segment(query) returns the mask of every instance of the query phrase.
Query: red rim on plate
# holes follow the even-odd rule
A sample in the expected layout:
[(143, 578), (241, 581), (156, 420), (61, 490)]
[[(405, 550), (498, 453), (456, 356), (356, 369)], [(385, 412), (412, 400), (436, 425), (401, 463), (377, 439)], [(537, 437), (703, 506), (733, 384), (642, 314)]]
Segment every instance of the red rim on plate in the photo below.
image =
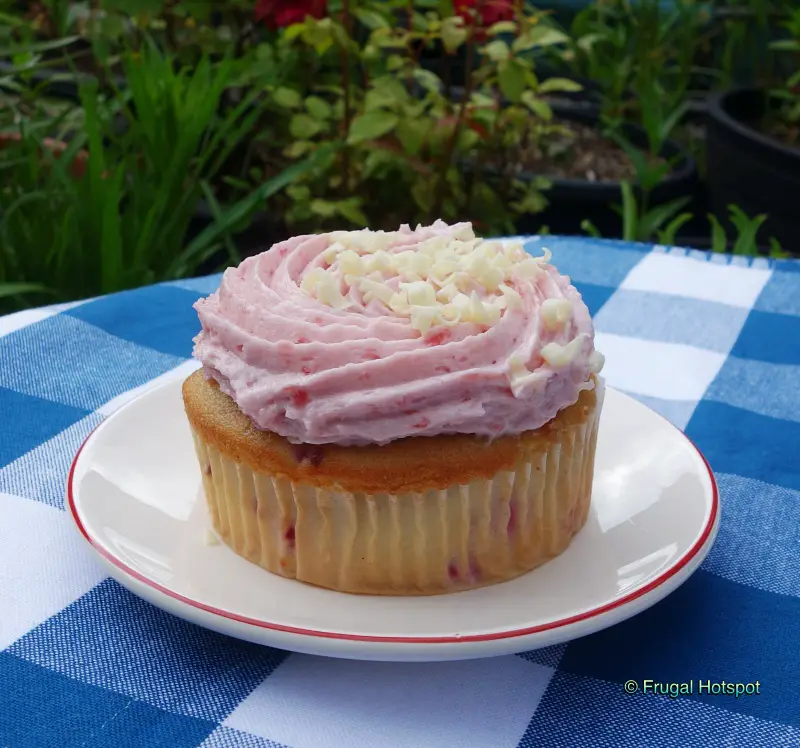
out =
[(492, 641), (524, 636), (560, 628), (593, 618), (632, 602), (659, 587), (685, 567), (702, 549), (713, 529), (718, 514), (719, 500), (718, 489), (713, 472), (703, 454), (689, 438), (661, 415), (655, 413), (677, 430), (695, 450), (706, 468), (712, 488), (712, 506), (708, 520), (700, 536), (691, 548), (671, 567), (644, 586), (614, 601), (573, 616), (530, 627), (494, 633), (459, 636), (419, 637), (365, 635), (330, 632), (285, 625), (246, 617), (202, 603), (175, 592), (152, 580), (125, 564), (99, 544), (90, 536), (79, 516), (75, 505), (73, 487), (75, 468), (82, 451), (102, 423), (95, 427), (79, 448), (70, 467), (67, 484), (67, 498), (70, 512), (79, 530), (89, 544), (111, 564), (139, 582), (173, 599), (200, 610), (237, 622), (285, 633), (327, 639), (377, 643), (404, 644), (453, 644)]

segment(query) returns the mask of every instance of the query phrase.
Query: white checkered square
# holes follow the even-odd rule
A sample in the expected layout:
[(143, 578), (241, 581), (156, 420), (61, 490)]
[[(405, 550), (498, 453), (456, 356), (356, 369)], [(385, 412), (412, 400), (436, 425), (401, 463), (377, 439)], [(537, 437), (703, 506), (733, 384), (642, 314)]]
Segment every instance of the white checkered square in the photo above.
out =
[(418, 748), (435, 745), (439, 748), (512, 748), (518, 744), (551, 678), (553, 669), (514, 656), (470, 661), (431, 663), (388, 663), (347, 661), (293, 654), (225, 719), (225, 725), (297, 748), (374, 748), (381, 745), (396, 748)]
[(699, 401), (725, 361), (725, 354), (681, 344), (651, 341), (638, 338), (598, 332), (596, 336), (596, 348), (604, 354), (606, 360), (603, 375), (611, 386), (633, 394), (694, 403)]
[(0, 493), (0, 548), (3, 552), (0, 567), (0, 586), (2, 605), (0, 616), (0, 650), (4, 649), (90, 590), (105, 577), (101, 567), (81, 541), (77, 531), (63, 512), (36, 501)]
[(654, 252), (645, 256), (630, 272), (621, 284), (620, 288), (666, 294), (716, 302), (742, 308), (751, 309), (762, 290), (772, 275), (772, 270), (719, 264), (699, 260), (689, 257), (682, 257)]

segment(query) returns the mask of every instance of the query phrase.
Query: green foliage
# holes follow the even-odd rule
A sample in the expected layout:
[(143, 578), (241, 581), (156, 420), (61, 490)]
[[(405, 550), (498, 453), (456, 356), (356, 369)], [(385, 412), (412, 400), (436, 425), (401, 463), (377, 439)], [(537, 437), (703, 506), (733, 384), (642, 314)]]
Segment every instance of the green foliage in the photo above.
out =
[(776, 86), (770, 90), (771, 99), (776, 106), (776, 114), (783, 127), (787, 141), (791, 144), (800, 144), (800, 8), (795, 8), (782, 25), (787, 33), (787, 38), (773, 41), (770, 46), (772, 50), (791, 60), (788, 69), (792, 71), (780, 86)]
[(589, 4), (575, 19), (570, 29), (569, 48), (566, 59), (580, 75), (590, 78), (599, 85), (603, 98), (602, 104), (604, 117), (609, 123), (642, 122), (641, 96), (649, 93), (657, 95), (665, 109), (673, 111), (688, 97), (695, 65), (695, 56), (702, 32), (710, 17), (703, 4), (688, 0), (676, 0), (668, 6), (658, 0), (609, 0)]
[[(547, 96), (581, 89), (574, 81), (564, 78), (537, 79), (536, 54), (564, 43), (567, 38), (543, 14), (528, 7), (514, 19), (481, 31), (453, 14), (447, 3), (415, 3), (415, 14), (408, 16), (408, 3), (364, 0), (356, 5), (352, 20), (335, 11), (322, 20), (309, 19), (285, 29), (275, 40), (274, 55), (292, 67), (282, 86), (269, 92), (262, 121), (270, 130), (270, 141), (286, 163), (323, 144), (346, 136), (345, 152), (286, 193), (283, 214), (290, 230), (300, 231), (365, 224), (389, 228), (400, 222), (424, 222), (438, 216), (450, 221), (469, 217), (487, 233), (513, 230), (513, 216), (521, 212), (536, 212), (546, 205), (547, 180), (522, 178), (514, 170), (522, 148), (547, 139), (553, 132)], [(452, 91), (438, 74), (421, 66), (420, 53), (439, 43), (447, 55), (463, 54), (471, 59), (469, 80), (461, 92)]]
[(251, 132), (255, 117), (249, 97), (225, 113), (221, 113), (220, 100), (234, 70), (230, 60), (214, 66), (206, 57), (191, 71), (174, 69), (173, 60), (149, 46), (123, 57), (127, 87), (110, 99), (99, 95), (96, 83), (86, 84), (81, 91), (83, 126), (59, 156), (45, 136), (45, 128), (16, 125), (16, 138), (8, 140), (0, 153), (0, 292), (4, 308), (101, 294), (190, 274), (241, 226), (268, 195), (314, 166), (316, 161), (263, 186), (257, 194), (220, 213), (217, 223), (185, 247), (189, 223), (201, 196), (214, 198), (207, 186), (235, 147)]

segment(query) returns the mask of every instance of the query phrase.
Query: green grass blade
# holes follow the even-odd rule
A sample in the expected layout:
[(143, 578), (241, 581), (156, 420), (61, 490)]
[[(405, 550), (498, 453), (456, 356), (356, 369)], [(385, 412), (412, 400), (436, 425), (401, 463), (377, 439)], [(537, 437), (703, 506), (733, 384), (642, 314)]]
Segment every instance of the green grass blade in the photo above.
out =
[(40, 283), (11, 282), (9, 283), (0, 283), (0, 298), (4, 298), (12, 296), (23, 295), (34, 293), (42, 293), (50, 295), (56, 295), (55, 291)]
[(179, 277), (195, 264), (199, 255), (212, 243), (218, 242), (219, 238), (252, 213), (263, 202), (284, 189), (295, 181), (311, 173), (335, 153), (342, 148), (343, 143), (335, 142), (322, 147), (303, 160), (293, 165), (263, 184), (251, 194), (228, 208), (221, 217), (220, 221), (213, 224), (200, 233), (185, 249), (169, 269), (167, 277)]

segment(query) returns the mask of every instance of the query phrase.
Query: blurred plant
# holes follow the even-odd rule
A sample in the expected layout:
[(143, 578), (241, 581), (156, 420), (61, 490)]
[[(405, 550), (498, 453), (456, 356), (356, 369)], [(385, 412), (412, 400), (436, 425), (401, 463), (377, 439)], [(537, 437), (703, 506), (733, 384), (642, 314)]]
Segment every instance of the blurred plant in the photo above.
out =
[[(565, 42), (565, 36), (525, 3), (508, 0), (461, 0), (441, 14), (437, 2), (408, 2), (401, 0), (351, 2), (329, 2), (326, 17), (318, 18), (321, 4), (307, 3), (303, 20), (286, 26), (276, 35), (274, 58), (294, 61), (295, 71), (282, 85), (269, 88), (265, 122), (270, 129), (269, 142), (260, 149), (261, 162), (274, 157), (279, 142), (283, 159), (291, 161), (345, 135), (347, 145), (339, 157), (288, 190), (285, 218), (291, 228), (349, 225), (396, 227), (398, 223), (469, 217), (486, 232), (510, 231), (512, 214), (541, 209), (546, 179), (522, 179), (515, 154), (529, 140), (545, 140), (554, 126), (546, 96), (557, 91), (579, 89), (574, 82), (562, 79), (538, 80), (530, 51)], [(464, 89), (451, 97), (441, 78), (419, 64), (422, 50), (438, 43), (447, 57), (463, 52), (469, 61)], [(280, 3), (274, 0), (260, 8), (269, 11), (272, 25), (281, 26)], [(257, 157), (247, 171), (251, 180), (263, 178)]]
[[(767, 214), (761, 214), (752, 218), (748, 217), (740, 207), (735, 205), (728, 205), (729, 219), (735, 230), (735, 238), (730, 239), (719, 220), (712, 214), (708, 215), (711, 226), (711, 249), (715, 252), (726, 252), (730, 246), (732, 254), (754, 256), (758, 254), (757, 235), (760, 228), (767, 219)], [(769, 255), (774, 258), (785, 258), (789, 256), (782, 248), (778, 240), (773, 237), (769, 240), (770, 250)]]
[[(194, 70), (176, 69), (173, 58), (148, 45), (138, 53), (126, 53), (122, 59), (128, 87), (109, 99), (98, 94), (96, 81), (81, 87), (83, 125), (67, 144), (46, 140), (47, 131), (58, 130), (59, 121), (36, 122), (33, 127), (23, 120), (6, 129), (0, 159), (0, 290), (4, 311), (23, 305), (85, 297), (189, 275), (223, 245), (234, 262), (238, 259), (230, 238), (265, 200), (314, 165), (313, 159), (274, 179), (223, 212), (218, 206), (208, 184), (237, 144), (249, 134), (257, 115), (247, 98), (229, 112), (220, 115), (220, 99), (235, 69), (228, 59), (215, 66), (205, 56)], [(188, 225), (202, 195), (209, 200), (218, 220), (186, 246)]]
[[(635, 204), (636, 200), (630, 185), (624, 182), (623, 186), (625, 227), (622, 238), (626, 241), (655, 242), (665, 246), (675, 246), (678, 229), (694, 217), (690, 212), (677, 213), (684, 204), (679, 200), (652, 210), (641, 217)], [(736, 233), (730, 238), (721, 223), (713, 214), (708, 214), (711, 232), (711, 251), (718, 253), (728, 252), (737, 255), (755, 256), (760, 254), (757, 239), (758, 230), (768, 218), (764, 213), (750, 219), (737, 205), (729, 205), (729, 217)], [(777, 240), (773, 237), (769, 241), (769, 256), (778, 259), (790, 257)], [(587, 235), (601, 239), (601, 234), (591, 222), (585, 220), (581, 226)]]
[(793, 62), (790, 68), (792, 72), (781, 86), (772, 88), (769, 92), (771, 100), (778, 105), (774, 109), (774, 113), (780, 122), (785, 140), (791, 145), (800, 145), (800, 8), (795, 8), (783, 25), (788, 33), (789, 38), (773, 41), (770, 46), (773, 51), (789, 55)]
[(118, 74), (122, 51), (130, 48), (137, 49), (148, 39), (155, 40), (159, 47), (174, 55), (179, 64), (197, 64), (204, 54), (230, 57), (237, 60), (256, 50), (261, 40), (252, 13), (252, 0), (97, 0), (78, 2), (71, 0), (42, 0), (30, 4), (26, 14), (14, 13), (21, 4), (13, 0), (0, 0), (0, 27), (10, 39), (23, 49), (33, 41), (45, 46), (29, 65), (29, 70), (42, 69), (59, 79), (76, 80), (77, 73), (96, 76), (103, 83), (110, 69)]
[(639, 98), (642, 92), (656, 90), (666, 109), (673, 110), (686, 99), (691, 87), (697, 45), (709, 16), (707, 9), (695, 0), (677, 0), (668, 6), (658, 0), (606, 0), (592, 3), (575, 17), (570, 29), (568, 51), (565, 58), (577, 73), (598, 83), (603, 93), (602, 111), (605, 121), (613, 123), (640, 122), (642, 113)]
[(792, 11), (796, 0), (717, 0), (705, 44), (705, 51), (718, 75), (718, 87), (727, 88), (737, 85), (769, 85), (778, 70), (769, 40), (774, 38), (782, 20)]

